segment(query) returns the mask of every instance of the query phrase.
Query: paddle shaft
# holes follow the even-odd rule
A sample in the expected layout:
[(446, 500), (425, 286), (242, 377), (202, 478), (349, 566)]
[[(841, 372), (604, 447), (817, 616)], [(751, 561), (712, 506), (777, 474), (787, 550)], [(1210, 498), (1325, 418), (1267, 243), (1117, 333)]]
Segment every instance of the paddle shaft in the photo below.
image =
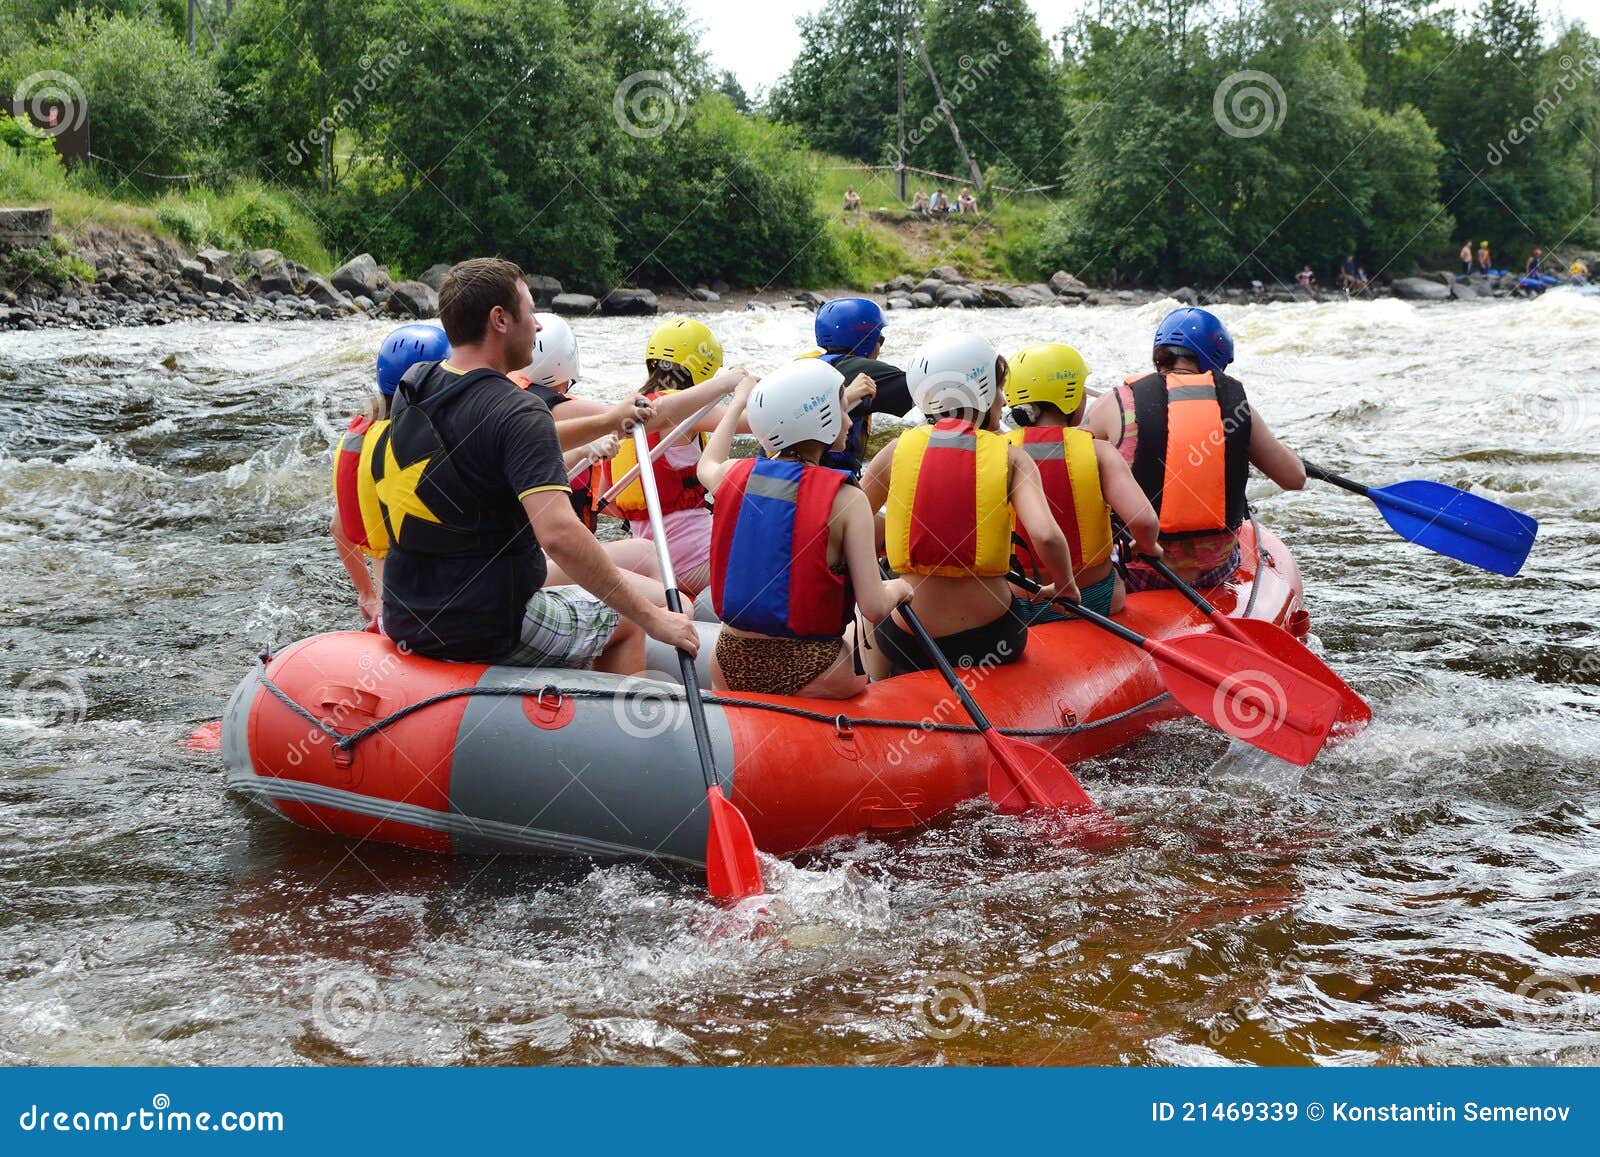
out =
[(909, 604), (902, 604), (898, 609), (904, 620), (908, 623), (937, 668), (981, 732), (989, 732), (994, 728), (964, 684), (919, 617)]
[(1302, 460), (1303, 468), (1308, 476), (1334, 485), (1364, 497), (1369, 496), (1370, 488), (1362, 484), (1327, 470), (1308, 461)]
[(1230, 618), (1219, 611), (1195, 588), (1181, 579), (1165, 561), (1142, 554), (1140, 559), (1155, 570), (1166, 581), (1212, 621), (1219, 630), (1240, 642), (1249, 643), (1248, 637)]
[[(681, 648), (677, 650), (693, 732), (704, 780), (708, 790), (715, 790), (721, 787), (714, 765), (710, 737), (694, 658)], [(640, 475), (663, 583), (668, 608), (676, 613), (682, 613), (682, 601), (677, 585), (663, 522), (659, 495), (653, 471), (643, 471)], [(647, 460), (648, 448), (647, 435), (642, 424), (632, 426), (632, 436), (641, 464)]]
[[(1211, 674), (1187, 656), (1160, 642), (1149, 638), (1064, 597), (1050, 600), (1076, 616), (1089, 622), (1197, 679), (1210, 680)], [(1018, 571), (1013, 571), (1008, 577), (1010, 581), (1026, 589), (1037, 591), (1041, 586)]]
[(1377, 490), (1302, 460), (1307, 476), (1329, 483), (1420, 519), (1473, 539), (1499, 550), (1517, 550), (1521, 544), (1515, 536), (1458, 516), (1441, 509), (1424, 505), (1381, 489)]
[(641, 476), (643, 464), (648, 461), (653, 463), (677, 443), (722, 399), (718, 397), (713, 399), (687, 418), (660, 440), (654, 450), (646, 453), (648, 442), (635, 438), (637, 462), (634, 467), (602, 494), (600, 504), (608, 503)]

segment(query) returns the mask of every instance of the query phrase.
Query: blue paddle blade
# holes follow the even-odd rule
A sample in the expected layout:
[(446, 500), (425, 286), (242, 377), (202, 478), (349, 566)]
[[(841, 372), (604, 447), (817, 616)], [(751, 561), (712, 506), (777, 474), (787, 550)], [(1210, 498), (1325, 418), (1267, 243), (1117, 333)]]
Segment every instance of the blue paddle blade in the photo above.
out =
[(1411, 480), (1369, 489), (1368, 495), (1396, 534), (1438, 553), (1494, 573), (1514, 577), (1520, 570), (1533, 546), (1539, 523), (1526, 514), (1458, 488), (1427, 480)]

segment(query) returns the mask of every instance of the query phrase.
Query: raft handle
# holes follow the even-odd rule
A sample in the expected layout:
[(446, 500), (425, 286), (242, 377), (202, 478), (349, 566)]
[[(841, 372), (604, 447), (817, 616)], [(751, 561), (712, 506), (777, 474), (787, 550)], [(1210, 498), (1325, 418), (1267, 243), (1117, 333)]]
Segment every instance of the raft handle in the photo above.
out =
[(856, 738), (851, 720), (841, 712), (834, 719), (835, 736), (843, 740), (852, 741)]

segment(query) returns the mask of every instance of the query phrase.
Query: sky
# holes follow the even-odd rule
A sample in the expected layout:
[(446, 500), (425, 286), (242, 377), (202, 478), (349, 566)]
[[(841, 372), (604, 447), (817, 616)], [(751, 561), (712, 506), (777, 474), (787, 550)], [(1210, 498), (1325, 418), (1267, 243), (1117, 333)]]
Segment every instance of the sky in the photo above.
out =
[[(787, 70), (802, 46), (794, 17), (823, 8), (823, 0), (685, 0), (686, 6), (702, 27), (704, 44), (715, 67), (733, 71), (747, 92), (769, 87)], [(1028, 0), (1046, 36), (1054, 38), (1088, 0)], [(1560, 12), (1570, 21), (1583, 21), (1592, 29), (1600, 30), (1600, 0), (1543, 0), (1541, 7), (1548, 16)], [(1455, 6), (1467, 8), (1476, 7), (1474, 0), (1463, 0)], [(944, 0), (956, 4), (962, 0)]]

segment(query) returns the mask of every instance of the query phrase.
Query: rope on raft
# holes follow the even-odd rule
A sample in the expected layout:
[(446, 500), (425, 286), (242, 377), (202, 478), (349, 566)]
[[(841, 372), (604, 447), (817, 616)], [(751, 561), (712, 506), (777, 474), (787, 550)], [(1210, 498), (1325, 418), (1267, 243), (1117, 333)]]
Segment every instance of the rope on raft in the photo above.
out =
[[(443, 692), (414, 702), (348, 735), (334, 730), (286, 693), (267, 675), (265, 667), (270, 655), (264, 652), (258, 659), (261, 685), (287, 708), (327, 737), (335, 747), (347, 752), (363, 740), (382, 731), (407, 716), (441, 702), (472, 696), (539, 698), (548, 695), (585, 699), (617, 699), (619, 692), (592, 688), (563, 689), (552, 684), (537, 688), (476, 686)], [(970, 734), (979, 734), (979, 729), (970, 723), (948, 723), (926, 720), (897, 720), (824, 713), (784, 704), (776, 704), (706, 693), (702, 697), (707, 704), (764, 711), (847, 728), (865, 727)], [(1038, 729), (996, 728), (1005, 735), (1035, 737), (1066, 736), (1107, 724), (1149, 705), (1143, 703), (1129, 711), (1090, 723)], [(686, 697), (680, 688), (662, 683), (662, 692), (636, 693), (654, 702), (666, 691), (679, 702)], [(621, 694), (622, 699), (633, 699), (634, 691)]]

